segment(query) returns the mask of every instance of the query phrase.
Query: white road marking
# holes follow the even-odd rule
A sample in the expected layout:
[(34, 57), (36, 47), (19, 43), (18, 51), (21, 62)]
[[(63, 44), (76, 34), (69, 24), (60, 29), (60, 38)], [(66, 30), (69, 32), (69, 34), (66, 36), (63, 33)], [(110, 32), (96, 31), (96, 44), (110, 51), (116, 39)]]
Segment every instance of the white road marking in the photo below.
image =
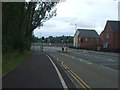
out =
[(93, 64), (90, 62), (86, 63), (89, 64)]
[(84, 60), (84, 63), (89, 64), (93, 64), (91, 62)]
[(73, 55), (72, 58), (74, 58)]
[(80, 61), (83, 61), (81, 58)]
[(116, 65), (117, 66), (119, 64), (99, 64), (102, 65)]
[(63, 60), (61, 64), (63, 65)]
[(108, 61), (115, 61), (117, 60), (108, 59)]
[(58, 58), (57, 59), (58, 61)]
[(104, 68), (106, 68), (113, 71), (118, 72), (118, 70), (113, 69), (105, 66), (99, 65), (100, 66)]
[(54, 67), (56, 70), (61, 82), (64, 89), (67, 89), (68, 88), (64, 80), (57, 67), (54, 63), (52, 59), (46, 54), (49, 59), (52, 63)]

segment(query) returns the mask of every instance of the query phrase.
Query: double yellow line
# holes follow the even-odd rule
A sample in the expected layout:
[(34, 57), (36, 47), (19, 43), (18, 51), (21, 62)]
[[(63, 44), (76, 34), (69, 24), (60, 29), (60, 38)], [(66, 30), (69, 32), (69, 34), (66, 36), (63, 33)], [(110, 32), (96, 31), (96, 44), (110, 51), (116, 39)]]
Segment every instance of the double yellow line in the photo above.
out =
[(62, 67), (66, 70), (68, 71), (66, 72), (70, 72), (69, 73), (80, 85), (81, 86), (86, 90), (92, 90), (91, 87), (90, 87), (77, 75), (64, 64), (62, 64)]

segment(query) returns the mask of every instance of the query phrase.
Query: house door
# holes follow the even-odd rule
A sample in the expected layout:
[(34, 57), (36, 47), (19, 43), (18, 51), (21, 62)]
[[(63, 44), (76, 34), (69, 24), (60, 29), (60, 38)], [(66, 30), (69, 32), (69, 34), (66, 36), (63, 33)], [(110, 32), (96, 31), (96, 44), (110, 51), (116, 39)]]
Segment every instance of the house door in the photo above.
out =
[(104, 43), (103, 47), (105, 48), (109, 48), (109, 43)]

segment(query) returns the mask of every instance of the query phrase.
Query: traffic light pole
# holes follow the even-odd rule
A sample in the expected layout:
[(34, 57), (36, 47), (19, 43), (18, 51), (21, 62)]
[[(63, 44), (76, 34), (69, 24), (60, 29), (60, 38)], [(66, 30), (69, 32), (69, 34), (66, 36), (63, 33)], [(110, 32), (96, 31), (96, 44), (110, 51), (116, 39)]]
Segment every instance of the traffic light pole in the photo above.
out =
[(42, 44), (41, 50), (43, 53), (43, 42)]
[(42, 46), (41, 49), (43, 53), (43, 49), (44, 37), (42, 37)]

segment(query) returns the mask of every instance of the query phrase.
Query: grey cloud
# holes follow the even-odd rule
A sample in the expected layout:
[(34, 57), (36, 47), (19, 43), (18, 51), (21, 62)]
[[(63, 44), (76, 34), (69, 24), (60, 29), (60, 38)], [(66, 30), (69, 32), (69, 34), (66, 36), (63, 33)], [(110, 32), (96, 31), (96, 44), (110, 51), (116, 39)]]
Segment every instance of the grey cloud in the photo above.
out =
[(41, 34), (43, 35), (41, 35), (37, 33), (36, 32), (35, 36), (39, 37), (39, 38), (43, 36), (47, 37), (52, 36), (60, 36), (64, 35), (68, 36), (70, 36), (68, 35), (73, 36), (73, 33), (69, 32), (65, 33), (66, 32), (48, 32), (50, 33), (45, 32), (43, 33)]
[(97, 23), (95, 22), (91, 20), (92, 21), (88, 20), (84, 20), (80, 19), (81, 20), (77, 20), (76, 23), (78, 27), (83, 28), (94, 28), (98, 25), (95, 24)]
[[(55, 36), (68, 35), (72, 35), (76, 32), (75, 31), (74, 25), (70, 25), (71, 23), (76, 24), (77, 24), (77, 27), (80, 28), (94, 29), (98, 31), (96, 32), (101, 32), (101, 29), (102, 31), (105, 25), (107, 20), (114, 20), (116, 19), (117, 21), (117, 17), (118, 17), (116, 12), (118, 11), (117, 8), (115, 10), (115, 6), (117, 6), (117, 4), (110, 2), (111, 3), (107, 2), (104, 3), (100, 1), (102, 0), (95, 1), (97, 0), (83, 0), (85, 1), (79, 0), (78, 1), (76, 4), (74, 1), (73, 1), (75, 4), (72, 4), (74, 10), (70, 10), (72, 11), (70, 16), (68, 15), (63, 16), (63, 15), (61, 16), (59, 15), (50, 19), (49, 21), (45, 22), (43, 27), (41, 27), (39, 31), (43, 34), (41, 35), (47, 36), (51, 36), (49, 35)], [(39, 36), (39, 32), (38, 34), (37, 31), (35, 35)], [(81, 1), (84, 2), (81, 5)], [(71, 12), (67, 13), (70, 14), (70, 13)], [(64, 11), (63, 9), (62, 11)]]

